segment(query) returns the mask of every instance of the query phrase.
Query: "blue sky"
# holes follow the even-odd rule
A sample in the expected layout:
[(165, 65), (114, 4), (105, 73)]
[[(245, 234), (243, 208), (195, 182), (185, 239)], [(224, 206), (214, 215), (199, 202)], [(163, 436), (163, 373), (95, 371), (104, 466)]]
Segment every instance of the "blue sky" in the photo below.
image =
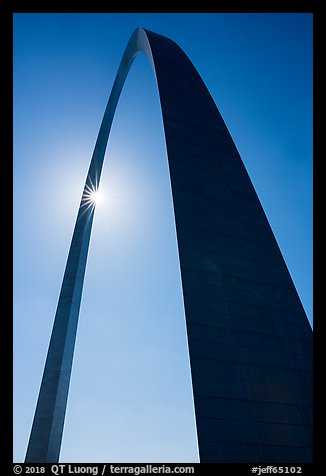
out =
[[(72, 232), (89, 163), (104, 110), (125, 45), (136, 27), (141, 26), (170, 37), (182, 47), (201, 75), (222, 114), (251, 178), (271, 225), (310, 321), (312, 323), (312, 14), (144, 14), (103, 14), (16, 14), (14, 20), (14, 461), (23, 461), (25, 453)], [(89, 253), (61, 455), (61, 462), (197, 462), (198, 457), (181, 288), (171, 196), (159, 100), (153, 73), (145, 55), (138, 54), (126, 82), (114, 121), (103, 171), (102, 184), (105, 202), (96, 209)]]

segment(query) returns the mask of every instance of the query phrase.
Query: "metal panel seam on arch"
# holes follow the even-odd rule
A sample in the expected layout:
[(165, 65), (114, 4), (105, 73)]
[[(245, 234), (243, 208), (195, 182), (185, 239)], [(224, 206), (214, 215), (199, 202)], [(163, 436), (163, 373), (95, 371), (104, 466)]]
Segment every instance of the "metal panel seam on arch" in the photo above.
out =
[(160, 98), (167, 150), (179, 253), (200, 458), (201, 462), (312, 462), (311, 428), (312, 424), (312, 331), (274, 236), (247, 172), (224, 122), (207, 88), (190, 60), (178, 45), (168, 38), (138, 27), (131, 36), (121, 61), (102, 121), (87, 176), (70, 247), (25, 461), (30, 462), (57, 462), (59, 458), (82, 291), (94, 211), (94, 206), (89, 204), (89, 192), (98, 188), (108, 139), (115, 111), (125, 79), (137, 52), (144, 51), (152, 64), (156, 76)]

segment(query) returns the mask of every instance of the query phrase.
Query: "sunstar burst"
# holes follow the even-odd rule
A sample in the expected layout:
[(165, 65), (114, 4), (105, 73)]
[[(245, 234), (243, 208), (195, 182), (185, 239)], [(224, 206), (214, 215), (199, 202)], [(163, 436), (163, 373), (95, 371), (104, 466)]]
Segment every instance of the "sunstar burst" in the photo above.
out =
[(97, 205), (103, 203), (104, 199), (104, 195), (102, 191), (99, 188), (98, 184), (93, 185), (92, 182), (90, 185), (86, 185), (83, 196), (82, 200), (83, 206), (87, 209), (91, 207), (94, 208), (96, 204)]

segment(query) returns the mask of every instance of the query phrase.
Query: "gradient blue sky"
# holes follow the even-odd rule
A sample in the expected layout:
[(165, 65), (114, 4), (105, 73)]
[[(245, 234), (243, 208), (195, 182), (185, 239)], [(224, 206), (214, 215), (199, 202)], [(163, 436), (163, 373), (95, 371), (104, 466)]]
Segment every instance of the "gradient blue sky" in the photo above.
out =
[[(73, 227), (90, 159), (104, 110), (125, 45), (134, 29), (141, 26), (170, 37), (182, 47), (199, 72), (212, 95), (228, 127), (260, 198), (308, 316), (312, 323), (312, 14), (172, 14), (103, 14), (15, 14), (14, 19), (14, 461), (23, 461), (27, 444)], [(159, 100), (153, 73), (145, 55), (138, 54), (124, 88), (114, 121), (102, 177), (102, 188), (106, 201), (96, 210), (86, 275), (61, 455), (61, 462), (197, 462), (198, 457), (181, 288), (171, 196)]]

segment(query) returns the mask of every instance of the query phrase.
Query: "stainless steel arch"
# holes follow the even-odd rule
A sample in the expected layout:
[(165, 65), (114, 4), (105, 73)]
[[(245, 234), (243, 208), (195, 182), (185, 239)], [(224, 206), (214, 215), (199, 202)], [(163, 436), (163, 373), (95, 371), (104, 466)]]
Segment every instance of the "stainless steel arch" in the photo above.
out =
[[(180, 47), (170, 39), (138, 27), (131, 37), (122, 58), (101, 125), (88, 172), (71, 243), (25, 461), (30, 462), (57, 462), (59, 458), (83, 283), (95, 205), (89, 202), (89, 193), (98, 187), (112, 121), (124, 82), (137, 52), (143, 51), (152, 63), (159, 91), (166, 141), (177, 232), (195, 405), (200, 457), (201, 462), (311, 461), (311, 441), (308, 431), (312, 418), (305, 408), (311, 405), (311, 362), (307, 356), (311, 354), (311, 329), (259, 200), (231, 137), (211, 96), (195, 68)], [(301, 355), (306, 371), (304, 375), (294, 370), (296, 363), (289, 365), (283, 353), (285, 338), (288, 349)], [(291, 404), (293, 398), (300, 409), (290, 422), (283, 407)], [(272, 367), (273, 379), (277, 381), (278, 394), (266, 376), (266, 366)], [(284, 415), (266, 420), (265, 413), (275, 414), (277, 405), (282, 405)], [(260, 346), (269, 345), (272, 338), (278, 351), (258, 352)], [(295, 321), (295, 335), (291, 335), (289, 313)]]
[[(155, 71), (155, 64), (152, 53), (151, 44), (157, 38), (164, 38), (141, 28), (137, 28), (130, 38), (122, 58), (103, 117), (88, 172), (77, 217), (61, 289), (52, 333), (36, 409), (25, 461), (30, 462), (58, 462), (61, 444), (75, 342), (81, 298), (95, 204), (90, 202), (90, 193), (98, 188), (107, 144), (115, 112), (122, 89), (130, 68), (138, 52), (143, 51), (149, 59)], [(178, 48), (176, 44), (166, 38), (165, 41)]]

